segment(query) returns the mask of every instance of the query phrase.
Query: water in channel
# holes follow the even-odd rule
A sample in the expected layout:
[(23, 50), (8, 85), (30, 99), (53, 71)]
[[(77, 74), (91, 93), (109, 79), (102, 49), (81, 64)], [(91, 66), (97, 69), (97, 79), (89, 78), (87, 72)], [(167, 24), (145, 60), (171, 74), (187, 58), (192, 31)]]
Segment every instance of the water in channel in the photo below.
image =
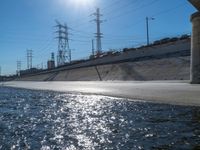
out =
[(191, 149), (195, 150), (200, 149), (200, 111), (199, 107), (173, 106), (174, 105), (156, 104), (103, 96), (75, 94), (47, 91), (39, 91), (0, 87), (0, 150), (21, 150), (25, 149), (42, 150), (110, 150), (170, 150), (179, 149), (177, 150)]

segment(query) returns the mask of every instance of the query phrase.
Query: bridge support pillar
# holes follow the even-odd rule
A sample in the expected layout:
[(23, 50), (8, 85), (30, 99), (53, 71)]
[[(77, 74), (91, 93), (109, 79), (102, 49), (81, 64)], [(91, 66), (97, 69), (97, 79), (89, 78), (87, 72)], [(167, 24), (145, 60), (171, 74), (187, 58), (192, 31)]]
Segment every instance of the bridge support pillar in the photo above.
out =
[(191, 46), (191, 65), (190, 76), (190, 80), (192, 84), (200, 84), (200, 12), (195, 12), (197, 13), (192, 14), (191, 19), (192, 25), (192, 29)]

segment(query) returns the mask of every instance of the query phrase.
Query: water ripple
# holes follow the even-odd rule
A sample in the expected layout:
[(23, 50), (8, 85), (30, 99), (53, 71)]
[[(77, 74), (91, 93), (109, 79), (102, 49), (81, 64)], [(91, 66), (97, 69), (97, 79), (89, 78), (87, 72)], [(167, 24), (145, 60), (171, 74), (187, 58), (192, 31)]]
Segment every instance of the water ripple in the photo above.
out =
[(0, 87), (0, 149), (12, 149), (10, 150), (33, 149), (50, 150), (54, 149), (67, 150), (96, 150), (100, 149), (129, 150), (150, 149), (154, 150), (167, 149), (200, 149), (200, 112), (199, 107), (191, 107), (167, 105), (156, 104), (134, 101), (103, 96), (74, 94), (44, 91), (25, 90), (10, 88), (4, 88)]

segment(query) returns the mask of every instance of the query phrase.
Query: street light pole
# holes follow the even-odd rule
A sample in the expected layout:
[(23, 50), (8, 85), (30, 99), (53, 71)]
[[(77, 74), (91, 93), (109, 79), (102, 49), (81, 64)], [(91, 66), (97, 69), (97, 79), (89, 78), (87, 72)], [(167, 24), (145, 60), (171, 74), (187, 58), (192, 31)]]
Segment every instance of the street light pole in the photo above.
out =
[(148, 22), (149, 18), (147, 16), (146, 19), (146, 25), (147, 37), (147, 45), (149, 45), (149, 23)]
[(150, 42), (149, 41), (149, 20), (154, 20), (154, 18), (152, 18), (146, 17), (146, 24), (147, 38), (147, 44), (148, 46)]

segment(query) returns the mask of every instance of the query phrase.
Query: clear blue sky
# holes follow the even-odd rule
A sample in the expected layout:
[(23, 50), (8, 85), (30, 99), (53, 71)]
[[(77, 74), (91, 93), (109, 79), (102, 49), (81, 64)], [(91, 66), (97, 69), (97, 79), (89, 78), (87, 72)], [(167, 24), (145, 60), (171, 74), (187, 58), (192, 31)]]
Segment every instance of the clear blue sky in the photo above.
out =
[(0, 65), (2, 69), (2, 74), (12, 74), (16, 72), (16, 61), (18, 60), (22, 61), (22, 69), (26, 69), (26, 49), (33, 49), (33, 66), (39, 66), (42, 62), (45, 63), (50, 57), (50, 53), (53, 52), (57, 53), (57, 44), (55, 30), (55, 20), (57, 19), (62, 23), (66, 23), (74, 30), (70, 30), (70, 47), (72, 50), (72, 59), (78, 59), (85, 58), (91, 54), (91, 39), (94, 38), (94, 34), (96, 31), (96, 24), (90, 21), (95, 18), (89, 14), (94, 13), (96, 8), (99, 7), (105, 21), (102, 25), (101, 29), (104, 35), (102, 42), (102, 47), (104, 51), (111, 49), (119, 49), (127, 47), (133, 47), (145, 43), (146, 39), (145, 16), (152, 17), (156, 19), (149, 22), (150, 30), (150, 40), (152, 41), (166, 37), (178, 36), (184, 34), (190, 34), (191, 30), (190, 15), (196, 10), (185, 0), (1, 0), (0, 5)]

